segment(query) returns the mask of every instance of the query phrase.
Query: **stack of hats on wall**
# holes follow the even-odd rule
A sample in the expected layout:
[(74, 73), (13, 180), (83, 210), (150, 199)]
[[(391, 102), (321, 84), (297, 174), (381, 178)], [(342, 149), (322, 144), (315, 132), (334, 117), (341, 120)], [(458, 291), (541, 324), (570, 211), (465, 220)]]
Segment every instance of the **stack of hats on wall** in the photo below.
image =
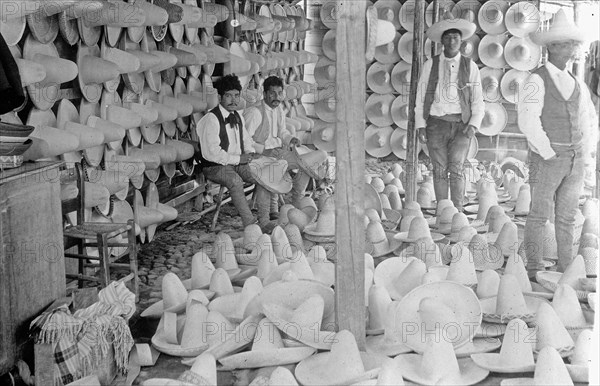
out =
[[(280, 4), (265, 5), (246, 1), (242, 10), (232, 0), (178, 0), (78, 1), (16, 1), (2, 12), (1, 31), (17, 64), (29, 101), (21, 111), (3, 114), (2, 142), (11, 142), (11, 153), (20, 148), (24, 161), (62, 160), (70, 164), (83, 161), (87, 183), (104, 183), (104, 190), (88, 201), (89, 207), (109, 220), (122, 215), (118, 210), (137, 214), (144, 202), (124, 210), (121, 202), (144, 187), (147, 195), (158, 180), (170, 182), (177, 175), (192, 175), (196, 123), (208, 111), (218, 105), (218, 96), (212, 82), (219, 77), (231, 73), (238, 75), (243, 87), (243, 107), (260, 102), (262, 81), (269, 75), (277, 75), (284, 79), (291, 112), (290, 125), (297, 131), (309, 131), (315, 123), (306, 117), (299, 100), (312, 86), (300, 79), (303, 66), (318, 59), (303, 49), (303, 40), (311, 24), (300, 7)], [(139, 220), (146, 223), (169, 221), (174, 216), (172, 212), (146, 216), (155, 220)], [(30, 133), (9, 131), (10, 124), (28, 125)], [(147, 239), (152, 239), (153, 232), (147, 232)]]

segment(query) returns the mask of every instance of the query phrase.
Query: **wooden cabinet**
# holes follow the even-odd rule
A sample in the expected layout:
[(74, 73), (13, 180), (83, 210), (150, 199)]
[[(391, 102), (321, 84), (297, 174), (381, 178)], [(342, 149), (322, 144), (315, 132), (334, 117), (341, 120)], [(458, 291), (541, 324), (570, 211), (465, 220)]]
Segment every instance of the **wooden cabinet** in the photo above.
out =
[[(0, 171), (0, 374), (7, 372), (22, 355), (28, 341), (29, 322), (56, 299), (65, 296), (66, 289), (65, 277), (59, 170), (60, 162), (42, 162), (27, 164), (18, 168)], [(33, 352), (33, 345), (27, 349)]]

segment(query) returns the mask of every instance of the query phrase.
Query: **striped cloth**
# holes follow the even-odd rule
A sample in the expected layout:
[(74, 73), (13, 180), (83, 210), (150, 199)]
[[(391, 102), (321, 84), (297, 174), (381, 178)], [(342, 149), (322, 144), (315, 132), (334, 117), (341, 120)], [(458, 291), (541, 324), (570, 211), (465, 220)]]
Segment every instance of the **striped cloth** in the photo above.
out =
[(128, 290), (123, 283), (113, 282), (99, 292), (99, 301), (84, 309), (79, 310), (72, 314), (66, 305), (44, 313), (37, 317), (30, 325), (30, 333), (35, 336), (37, 343), (53, 344), (54, 353), (54, 380), (56, 386), (69, 383), (93, 373), (104, 360), (108, 354), (112, 345), (115, 360), (118, 370), (124, 373), (127, 368), (129, 353), (134, 343), (127, 321), (135, 311), (135, 295)]

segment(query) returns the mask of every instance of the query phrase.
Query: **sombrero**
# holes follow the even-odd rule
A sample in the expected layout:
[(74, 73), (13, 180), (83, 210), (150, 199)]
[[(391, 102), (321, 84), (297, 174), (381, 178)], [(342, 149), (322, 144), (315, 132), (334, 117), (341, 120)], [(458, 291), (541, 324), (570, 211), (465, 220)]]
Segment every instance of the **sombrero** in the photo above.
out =
[(441, 240), (444, 238), (443, 234), (430, 232), (429, 227), (427, 221), (424, 217), (417, 217), (412, 220), (408, 231), (397, 233), (394, 238), (405, 243), (410, 243), (414, 242), (423, 237), (429, 237), (435, 241)]
[(336, 61), (336, 30), (332, 29), (332, 30), (327, 31), (323, 37), (322, 44), (322, 49), (324, 56), (331, 60)]
[(24, 161), (52, 158), (68, 152), (76, 151), (79, 146), (79, 140), (77, 136), (66, 131), (57, 128), (57, 123), (55, 114), (50, 110), (40, 110), (36, 108), (32, 108), (29, 113), (26, 124), (35, 128), (28, 136), (32, 140), (32, 144), (23, 154)]
[[(135, 221), (140, 227), (140, 239), (143, 244), (146, 240), (146, 228), (152, 226), (155, 230), (156, 224), (161, 222), (163, 218), (163, 214), (157, 210), (144, 205), (144, 201), (141, 192), (138, 190), (134, 190), (134, 217)], [(153, 201), (156, 194), (151, 194), (150, 197)], [(154, 206), (154, 203), (150, 203)]]
[(501, 35), (485, 35), (481, 40), (479, 44), (478, 51), (479, 57), (482, 63), (489, 67), (496, 68), (503, 68), (508, 65), (504, 56), (505, 46), (510, 37), (502, 33)]
[(24, 32), (27, 24), (26, 17), (23, 13), (17, 10), (14, 15), (8, 16), (3, 13), (3, 17), (0, 21), (0, 32), (5, 40), (8, 46), (13, 46), (17, 45), (22, 38)]
[(355, 338), (351, 332), (347, 330), (342, 330), (333, 336), (331, 351), (317, 354), (309, 357), (300, 362), (296, 367), (295, 372), (296, 378), (300, 384), (308, 386), (311, 385), (333, 385), (352, 384), (360, 380), (364, 380), (376, 377), (380, 367), (386, 357), (381, 356), (374, 354), (361, 354), (358, 350)]
[(146, 17), (145, 18), (144, 25), (139, 27), (127, 27), (127, 35), (133, 42), (139, 43), (143, 37), (146, 27), (154, 28), (163, 26), (167, 24), (169, 16), (165, 9), (145, 0), (128, 0), (129, 3), (141, 8), (144, 12)]
[(27, 25), (31, 33), (37, 40), (43, 44), (49, 43), (55, 40), (59, 32), (58, 17), (56, 13), (60, 12), (60, 7), (43, 7), (44, 3), (39, 4), (45, 9), (26, 16)]
[(554, 309), (548, 302), (544, 301), (539, 305), (535, 319), (535, 324), (537, 328), (534, 354), (538, 354), (544, 347), (549, 346), (557, 350), (561, 356), (565, 357), (571, 354), (575, 345), (574, 341), (559, 317)]
[(375, 285), (385, 288), (390, 297), (394, 300), (399, 300), (409, 292), (420, 284), (422, 275), (426, 272), (425, 264), (421, 261), (413, 257), (391, 257), (379, 263), (374, 272), (374, 281)]
[(507, 30), (505, 24), (504, 16), (509, 7), (508, 1), (503, 0), (493, 0), (484, 3), (479, 10), (478, 15), (479, 24), (484, 32), (491, 35), (496, 35), (504, 33)]
[(396, 92), (402, 95), (408, 95), (410, 90), (411, 70), (411, 64), (400, 60), (394, 66), (392, 70), (391, 77), (392, 86)]
[(382, 223), (374, 221), (371, 221), (366, 228), (366, 240), (365, 249), (372, 257), (379, 257), (387, 255), (393, 252), (402, 244), (394, 238), (394, 232), (385, 232)]
[(397, 48), (399, 40), (401, 36), (400, 32), (396, 32), (394, 36), (393, 40), (386, 44), (381, 45), (376, 48), (374, 56), (375, 60), (381, 63), (391, 64), (395, 64), (400, 60), (400, 56)]
[(292, 150), (296, 153), (298, 157), (299, 164), (302, 170), (309, 174), (310, 177), (319, 181), (326, 177), (327, 173), (327, 153), (321, 150), (311, 150), (305, 146), (297, 146)]
[(513, 319), (508, 324), (500, 351), (500, 353), (483, 353), (473, 354), (471, 357), (478, 366), (484, 369), (498, 373), (513, 373), (530, 372), (534, 370), (535, 366), (532, 345), (527, 339), (530, 333), (526, 323), (519, 319)]
[(100, 49), (97, 45), (87, 46), (80, 42), (78, 46), (77, 57), (77, 65), (79, 69), (78, 80), (79, 87), (85, 99), (92, 103), (99, 102), (102, 94), (102, 83), (110, 81), (114, 86), (114, 80), (118, 78), (120, 74), (119, 67), (114, 63), (100, 57)]
[(590, 359), (592, 355), (593, 343), (593, 333), (591, 329), (582, 331), (576, 341), (575, 348), (569, 359), (571, 363), (566, 365), (572, 380), (575, 382), (589, 383)]
[(520, 71), (516, 69), (512, 69), (507, 72), (503, 76), (500, 84), (502, 96), (510, 103), (517, 103), (520, 93), (521, 89), (524, 85), (530, 73), (526, 71)]
[[(105, 41), (101, 42), (100, 52), (101, 58), (115, 64), (118, 68), (119, 74), (126, 74), (138, 71), (141, 65), (140, 60), (135, 56), (127, 52), (117, 48), (109, 47)], [(115, 78), (103, 82), (106, 89), (110, 92), (115, 92), (121, 80), (120, 75)]]
[(337, 20), (338, 15), (337, 2), (333, 0), (326, 0), (321, 6), (319, 12), (320, 20), (327, 28), (332, 29), (336, 29), (338, 21)]
[(34, 105), (41, 110), (47, 110), (51, 108), (58, 98), (59, 94), (60, 85), (74, 79), (78, 73), (77, 65), (72, 61), (60, 58), (58, 51), (53, 43), (43, 44), (37, 41), (30, 35), (28, 35), (23, 46), (23, 58), (43, 65), (46, 72), (46, 76), (43, 81), (31, 84), (27, 86), (28, 93)]
[(336, 122), (336, 97), (330, 97), (318, 101), (314, 104), (316, 116), (325, 122), (332, 123)]
[[(392, 302), (384, 287), (373, 285), (369, 291), (369, 322), (372, 322), (371, 316), (380, 320), (375, 324), (371, 324), (371, 335), (367, 329), (367, 333), (366, 348), (367, 352), (382, 354), (388, 356), (394, 356), (412, 351), (403, 342), (401, 330), (396, 324), (396, 312), (397, 302)], [(375, 307), (380, 308), (378, 316), (370, 311)], [(382, 326), (378, 329), (372, 329), (380, 326)]]
[(336, 129), (335, 125), (331, 125), (319, 120), (317, 120), (315, 126), (311, 131), (311, 134), (313, 145), (318, 149), (328, 152), (333, 152), (336, 150), (335, 133)]
[(273, 40), (276, 27), (277, 23), (279, 24), (279, 28), (281, 28), (281, 23), (279, 22), (276, 23), (273, 21), (271, 12), (267, 4), (262, 4), (259, 9), (257, 21), (259, 22), (256, 32), (258, 32), (260, 37), (264, 43), (269, 44)]
[(504, 70), (488, 67), (483, 67), (480, 71), (482, 86), (483, 97), (485, 101), (492, 102), (499, 102), (502, 97), (500, 90), (501, 79), (504, 74)]
[(500, 103), (495, 103), (485, 102), (485, 114), (478, 132), (487, 136), (492, 136), (497, 135), (503, 131), (507, 124), (508, 120), (508, 114), (504, 106)]
[(521, 37), (522, 38), (538, 30), (540, 23), (540, 13), (535, 4), (529, 3), (525, 1), (521, 1), (510, 6), (505, 15), (505, 24), (509, 33), (517, 37)]
[(287, 168), (287, 162), (284, 160), (278, 160), (268, 157), (260, 157), (260, 158), (252, 160), (249, 165), (251, 173), (258, 183), (272, 193), (283, 194), (288, 192), (291, 190), (292, 184), (291, 180), (286, 172)]
[(440, 43), (442, 35), (444, 32), (450, 29), (456, 29), (461, 31), (462, 39), (465, 40), (471, 37), (475, 33), (476, 25), (464, 19), (456, 19), (451, 12), (445, 11), (447, 12), (442, 12), (443, 19), (432, 25), (426, 32), (427, 37), (434, 42)]
[(548, 346), (541, 349), (538, 355), (537, 361), (535, 365), (534, 376), (533, 378), (512, 378), (502, 380), (501, 385), (504, 386), (519, 386), (526, 385), (539, 386), (552, 384), (567, 385), (572, 385), (573, 381), (559, 352), (553, 347)]
[(414, 28), (415, 10), (415, 0), (409, 0), (405, 2), (401, 6), (399, 13), (399, 21), (403, 29), (409, 32), (412, 32)]
[(401, 27), (399, 15), (401, 3), (393, 0), (378, 0), (374, 5), (377, 10), (379, 19), (384, 20), (391, 22), (394, 26), (396, 30), (399, 30)]
[(164, 275), (161, 282), (162, 294), (162, 300), (153, 304), (144, 310), (141, 314), (142, 317), (153, 317), (160, 316), (164, 311), (175, 312), (181, 312), (185, 310), (188, 294), (181, 281), (177, 275), (171, 272), (169, 272)]
[(394, 65), (392, 64), (387, 64), (376, 61), (371, 65), (367, 71), (367, 84), (369, 89), (379, 94), (389, 94), (393, 92), (391, 81), (391, 72)]
[(452, 12), (455, 18), (460, 18), (476, 24), (477, 28), (477, 32), (481, 30), (477, 16), (480, 8), (482, 4), (477, 0), (461, 0), (455, 4), (456, 5), (452, 8)]
[(568, 19), (564, 10), (559, 9), (554, 17), (554, 22), (547, 31), (543, 31), (532, 33), (530, 36), (532, 41), (536, 44), (543, 46), (555, 41), (574, 40), (580, 42), (586, 41), (585, 32), (570, 20)]
[(244, 282), (243, 288), (240, 292), (236, 292), (232, 294), (227, 294), (219, 296), (212, 300), (208, 305), (208, 309), (211, 311), (217, 311), (223, 315), (229, 320), (236, 323), (239, 323), (243, 321), (243, 315), (246, 307), (251, 300), (262, 291), (263, 287), (261, 280), (255, 276), (249, 276)]
[(594, 326), (594, 323), (591, 317), (586, 317), (576, 293), (573, 288), (565, 284), (560, 284), (557, 289), (552, 300), (552, 306), (565, 327), (571, 336), (573, 340), (576, 340), (581, 332), (587, 329), (592, 330)]
[(115, 92), (111, 93), (105, 90), (100, 101), (100, 116), (101, 118), (111, 122), (117, 123), (124, 127), (128, 138), (131, 143), (136, 146), (140, 144), (141, 138), (139, 127), (142, 121), (142, 117), (137, 113), (129, 109), (122, 107), (122, 103), (119, 94)]
[[(365, 131), (364, 135), (365, 141), (365, 149), (368, 154), (376, 158), (381, 158), (389, 155), (392, 151), (390, 140), (393, 130), (391, 126), (380, 127), (373, 125), (369, 125)], [(391, 94), (390, 97), (394, 98)]]
[(521, 37), (512, 36), (505, 45), (504, 54), (505, 59), (509, 66), (513, 67), (515, 69), (523, 71), (527, 71), (535, 69), (539, 65), (542, 50), (540, 46), (532, 42), (529, 37), (519, 38)]
[[(443, 340), (458, 348), (472, 340), (476, 329), (481, 323), (482, 314), (478, 298), (472, 290), (460, 284), (447, 281), (440, 281), (418, 286), (402, 298), (398, 303), (396, 316), (398, 325), (402, 329), (416, 327), (413, 334), (405, 335), (405, 344), (420, 354), (426, 350), (425, 338), (429, 331), (433, 330), (435, 325), (442, 326), (442, 330), (449, 330), (442, 334)], [(455, 332), (450, 334), (450, 328)]]
[(76, 151), (63, 154), (62, 159), (67, 162), (72, 163), (80, 162), (82, 156), (80, 152), (85, 149), (99, 147), (106, 143), (104, 133), (94, 128), (79, 123), (79, 114), (75, 106), (68, 99), (64, 99), (60, 101), (57, 111), (57, 128), (64, 130), (76, 136), (79, 141), (79, 145)]
[(335, 236), (335, 210), (329, 209), (320, 212), (316, 223), (306, 226), (304, 230), (304, 234), (309, 236), (314, 239), (320, 237), (330, 237)]
[(464, 56), (470, 58), (474, 61), (477, 62), (479, 59), (478, 46), (479, 48), (480, 38), (475, 34), (469, 38), (462, 41), (460, 49), (460, 53)]
[(392, 133), (390, 140), (390, 144), (393, 152), (398, 158), (402, 159), (406, 159), (407, 151), (407, 132), (405, 129), (398, 127)]
[[(385, 127), (391, 125), (393, 122), (391, 107), (396, 97), (391, 93), (381, 94), (371, 94), (367, 99), (365, 107), (365, 110), (367, 118), (371, 123), (379, 127)], [(388, 82), (389, 90), (393, 89)], [(389, 69), (391, 70), (391, 65), (389, 65)]]
[[(411, 32), (405, 32), (401, 37), (398, 42), (398, 51), (400, 56), (403, 61), (408, 63), (412, 63), (412, 56), (413, 42), (414, 34)], [(408, 4), (410, 4), (410, 1), (403, 5), (403, 9)], [(413, 5), (414, 7), (414, 0)]]
[(450, 263), (450, 267), (446, 276), (446, 280), (458, 283), (470, 288), (473, 289), (477, 286), (478, 280), (475, 268), (474, 260), (468, 246), (468, 241), (460, 241), (449, 248), (451, 256)]
[(162, 126), (163, 132), (170, 137), (174, 136), (177, 130), (177, 127), (181, 127), (187, 130), (187, 126), (184, 120), (190, 116), (194, 110), (194, 106), (187, 101), (179, 98), (175, 96), (173, 90), (170, 85), (163, 83), (158, 94), (158, 101), (163, 105), (176, 111), (176, 119), (163, 121)]
[[(453, 0), (440, 0), (438, 3), (439, 10), (438, 11), (439, 19), (442, 20), (445, 12), (452, 12), (455, 5)], [(433, 19), (433, 15), (434, 11), (433, 7), (434, 3), (429, 3), (426, 8), (425, 13), (425, 29), (430, 27), (434, 24)]]
[(369, 208), (373, 208), (381, 215), (382, 210), (380, 197), (378, 193), (372, 185), (368, 183), (365, 183), (364, 194), (364, 206), (365, 210)]

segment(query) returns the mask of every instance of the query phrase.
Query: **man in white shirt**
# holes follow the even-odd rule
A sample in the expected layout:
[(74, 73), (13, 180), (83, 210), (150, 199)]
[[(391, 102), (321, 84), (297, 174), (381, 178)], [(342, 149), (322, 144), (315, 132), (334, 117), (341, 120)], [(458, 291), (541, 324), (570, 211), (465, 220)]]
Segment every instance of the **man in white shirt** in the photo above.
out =
[[(283, 83), (281, 79), (275, 76), (270, 76), (263, 82), (264, 98), (259, 106), (246, 109), (244, 115), (248, 131), (256, 144), (257, 151), (266, 156), (286, 160), (288, 164), (288, 170), (298, 170), (293, 179), (292, 192), (292, 204), (297, 206), (304, 193), (311, 177), (302, 168), (298, 153), (291, 150), (301, 144), (300, 140), (291, 133), (286, 127), (286, 117), (282, 106), (282, 102), (284, 98)], [(273, 218), (274, 213), (278, 213), (277, 197), (271, 200), (271, 206), (270, 210)]]
[(254, 152), (254, 142), (246, 130), (243, 117), (236, 111), (239, 107), (241, 87), (239, 80), (236, 75), (226, 75), (213, 84), (218, 92), (220, 104), (199, 120), (196, 129), (199, 140), (200, 151), (196, 153), (196, 158), (205, 177), (209, 180), (224, 186), (229, 190), (232, 201), (241, 216), (244, 227), (257, 222), (249, 207), (243, 188), (244, 181), (255, 184), (256, 201), (259, 208), (258, 224), (264, 229), (270, 226), (268, 216), (260, 218), (260, 209), (265, 207), (268, 213), (270, 194), (265, 188), (258, 184), (250, 172), (249, 162), (260, 156)]
[(559, 10), (555, 16), (554, 22), (548, 31), (532, 34), (531, 38), (537, 44), (547, 46), (548, 62), (530, 75), (520, 90), (517, 108), (519, 129), (527, 136), (529, 147), (529, 182), (531, 189), (531, 208), (525, 225), (524, 244), (529, 275), (534, 278), (536, 272), (544, 269), (542, 262), (544, 224), (554, 217), (558, 256), (557, 270), (563, 272), (572, 260), (575, 216), (584, 181), (584, 164), (591, 155), (596, 141), (598, 121), (588, 88), (568, 71), (568, 66), (585, 40), (585, 34), (574, 23), (568, 20), (564, 11)]
[(418, 130), (419, 141), (427, 144), (433, 167), (435, 193), (437, 201), (448, 198), (448, 188), (450, 188), (450, 198), (458, 210), (462, 211), (465, 186), (463, 166), (467, 156), (470, 143), (481, 124), (484, 114), (484, 106), (479, 69), (471, 59), (460, 55), (461, 41), (472, 36), (476, 28), (474, 24), (463, 19), (455, 20), (448, 12), (444, 19), (431, 26), (427, 33), (430, 40), (443, 44), (443, 52), (431, 58), (424, 64), (418, 87), (415, 109), (415, 126)]

